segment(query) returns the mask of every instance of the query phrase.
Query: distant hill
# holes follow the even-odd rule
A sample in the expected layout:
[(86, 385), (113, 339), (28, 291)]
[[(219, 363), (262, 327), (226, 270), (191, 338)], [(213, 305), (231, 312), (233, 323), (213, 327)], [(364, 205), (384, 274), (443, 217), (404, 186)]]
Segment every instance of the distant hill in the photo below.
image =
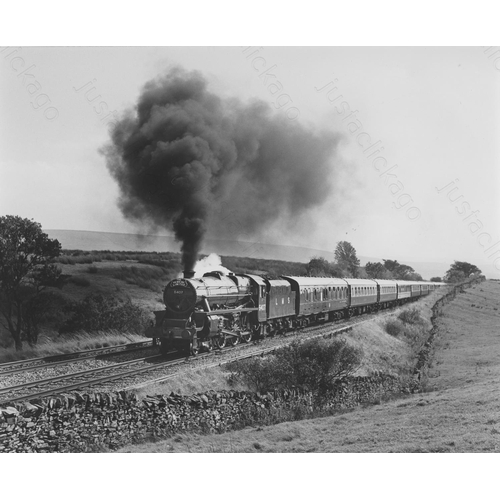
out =
[[(146, 236), (130, 234), (89, 231), (43, 229), (49, 236), (59, 240), (64, 249), (87, 250), (134, 251), (179, 252), (180, 246), (173, 236)], [(277, 245), (255, 242), (240, 242), (232, 240), (218, 240), (206, 239), (201, 252), (207, 254), (214, 253), (227, 256), (248, 257), (299, 262), (307, 262), (314, 256), (324, 257), (327, 261), (333, 261), (335, 257), (333, 252), (323, 250), (283, 245)], [(443, 276), (449, 267), (449, 264), (439, 263), (399, 261), (400, 263), (409, 265), (426, 279), (436, 276)], [(362, 265), (369, 261), (374, 262), (382, 262), (382, 258), (374, 258), (358, 256)]]
[[(64, 249), (130, 251), (180, 252), (180, 245), (173, 236), (145, 236), (130, 234), (112, 233), (91, 231), (61, 230), (43, 229), (49, 236), (59, 240)], [(202, 253), (207, 254), (214, 253), (225, 255), (303, 262), (307, 262), (314, 256), (320, 256), (330, 261), (334, 260), (334, 253), (326, 251), (301, 247), (268, 244), (255, 242), (240, 242), (232, 240), (216, 240), (206, 239), (203, 244)]]

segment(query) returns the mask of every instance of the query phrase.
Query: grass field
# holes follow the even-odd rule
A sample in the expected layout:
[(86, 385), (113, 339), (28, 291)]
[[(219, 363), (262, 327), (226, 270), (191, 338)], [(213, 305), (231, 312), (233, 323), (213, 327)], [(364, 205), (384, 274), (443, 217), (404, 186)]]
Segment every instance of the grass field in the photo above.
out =
[(126, 447), (119, 451), (126, 452), (235, 452), (241, 453), (272, 452), (288, 453), (293, 452), (478, 452), (496, 452), (500, 450), (500, 387), (498, 383), (500, 375), (500, 282), (487, 281), (468, 289), (447, 306), (438, 321), (439, 329), (427, 392), (345, 412), (336, 416), (281, 424), (263, 428), (248, 428), (241, 431), (209, 436), (184, 435), (158, 442)]

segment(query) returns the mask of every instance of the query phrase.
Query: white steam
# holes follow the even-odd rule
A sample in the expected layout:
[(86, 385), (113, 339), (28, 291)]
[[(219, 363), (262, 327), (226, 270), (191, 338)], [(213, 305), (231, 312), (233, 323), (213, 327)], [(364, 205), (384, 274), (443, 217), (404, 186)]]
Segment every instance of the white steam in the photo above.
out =
[(220, 256), (214, 253), (212, 253), (206, 257), (201, 259), (196, 262), (194, 270), (195, 274), (194, 278), (201, 278), (205, 273), (213, 271), (221, 271), (225, 275), (232, 272), (227, 268), (222, 265)]

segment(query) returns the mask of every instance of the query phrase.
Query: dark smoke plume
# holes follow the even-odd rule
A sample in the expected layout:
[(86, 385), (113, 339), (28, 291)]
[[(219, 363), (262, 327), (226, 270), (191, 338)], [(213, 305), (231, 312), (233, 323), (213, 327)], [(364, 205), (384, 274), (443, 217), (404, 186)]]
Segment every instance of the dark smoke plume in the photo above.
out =
[(184, 269), (193, 269), (207, 229), (216, 238), (229, 236), (234, 239), (240, 234), (257, 234), (269, 224), (280, 218), (292, 220), (311, 208), (320, 205), (331, 192), (331, 181), (334, 168), (331, 161), (340, 137), (330, 133), (316, 134), (282, 116), (272, 113), (270, 106), (260, 101), (245, 104), (233, 99), (222, 99), (207, 90), (207, 83), (200, 73), (176, 68), (165, 75), (147, 83), (144, 87), (134, 110), (127, 113), (113, 129), (111, 143), (103, 148), (109, 170), (117, 181), (121, 191), (119, 206), (127, 219), (173, 230), (182, 247)]

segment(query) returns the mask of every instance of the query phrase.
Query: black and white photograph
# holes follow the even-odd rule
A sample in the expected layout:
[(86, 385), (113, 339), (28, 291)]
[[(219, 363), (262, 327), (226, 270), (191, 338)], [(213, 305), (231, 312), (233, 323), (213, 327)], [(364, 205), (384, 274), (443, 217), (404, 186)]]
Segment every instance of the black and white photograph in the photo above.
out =
[[(403, 454), (491, 454), (500, 451), (500, 147), (500, 45), (487, 45), (490, 35), (460, 45), (450, 38), (432, 44), (362, 38), (362, 44), (323, 32), (316, 43), (314, 27), (309, 26), (312, 46), (300, 37), (293, 43), (278, 34), (270, 44), (254, 23), (251, 36), (237, 37), (239, 22), (246, 35), (245, 10), (226, 20), (231, 31), (214, 39), (201, 13), (190, 27), (188, 6), (180, 17), (161, 10), (126, 17), (130, 30), (149, 19), (152, 27), (142, 26), (143, 38), (100, 40), (100, 33), (87, 33), (86, 43), (72, 40), (69, 33), (78, 16), (76, 7), (56, 43), (36, 36), (25, 43), (21, 32), (0, 38), (0, 454), (84, 454), (103, 457), (161, 454), (160, 464), (175, 463), (170, 454), (283, 454), (289, 459), (307, 454)], [(197, 458), (196, 472), (184, 480), (201, 489), (224, 474), (218, 466), (206, 468), (207, 458)], [(226, 474), (248, 479), (251, 475), (227, 457), (221, 462)], [(286, 11), (268, 11), (275, 17), (277, 34), (285, 31)], [(181, 35), (155, 33), (164, 15), (165, 28)], [(149, 478), (162, 483), (162, 475), (151, 467)], [(109, 28), (126, 23), (117, 16)], [(199, 32), (190, 44), (188, 32)]]

